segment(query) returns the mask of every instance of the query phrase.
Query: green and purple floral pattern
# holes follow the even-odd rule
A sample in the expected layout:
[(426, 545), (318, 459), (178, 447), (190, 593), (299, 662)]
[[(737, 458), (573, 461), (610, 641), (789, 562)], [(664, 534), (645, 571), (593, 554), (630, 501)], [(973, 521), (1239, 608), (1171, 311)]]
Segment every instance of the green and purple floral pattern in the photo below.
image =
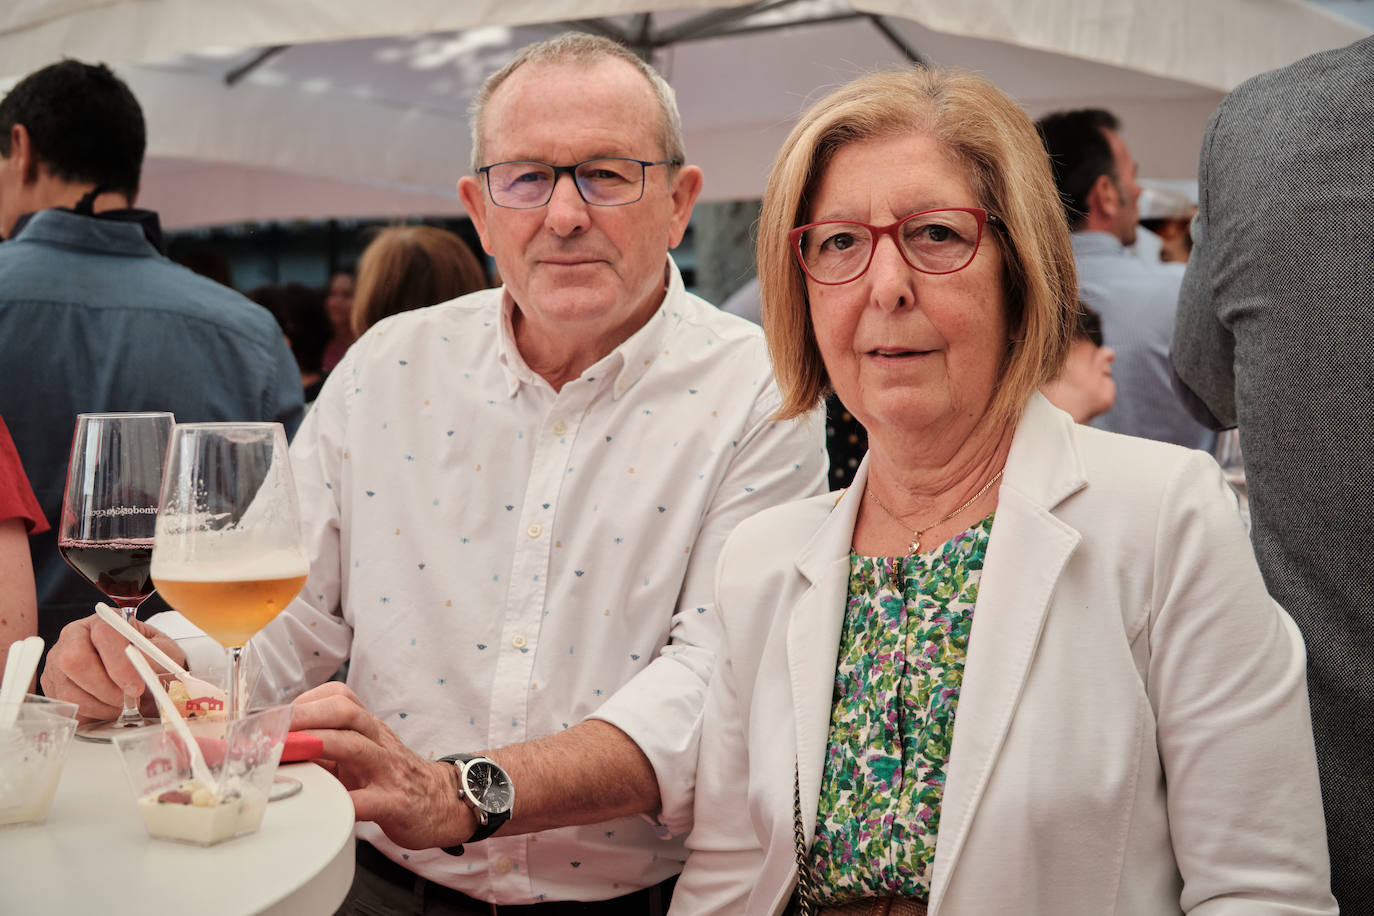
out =
[(868, 896), (899, 896), (928, 901), (942, 797), (967, 647), (992, 520), (991, 516), (928, 554), (897, 557), (870, 557), (851, 554), (848, 599), (837, 665), (826, 763), (820, 789), (817, 830), (809, 864), (824, 906)]

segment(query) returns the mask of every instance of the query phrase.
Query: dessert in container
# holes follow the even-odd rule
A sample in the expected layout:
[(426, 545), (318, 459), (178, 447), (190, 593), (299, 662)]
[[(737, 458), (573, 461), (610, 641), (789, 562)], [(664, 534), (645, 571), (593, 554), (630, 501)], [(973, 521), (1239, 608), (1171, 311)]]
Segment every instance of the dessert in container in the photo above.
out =
[[(28, 694), (11, 713), (15, 721), (9, 726), (0, 725), (0, 827), (42, 823), (46, 820), (76, 727), (77, 705)], [(0, 724), (10, 716), (0, 714)]]
[(209, 782), (194, 777), (191, 760), (180, 735), (166, 726), (117, 735), (114, 739), (139, 812), (150, 836), (206, 847), (259, 830), (291, 717), (291, 706), (276, 706), (258, 710), (234, 721), (206, 718), (187, 720), (184, 724), (194, 736), (210, 772)]

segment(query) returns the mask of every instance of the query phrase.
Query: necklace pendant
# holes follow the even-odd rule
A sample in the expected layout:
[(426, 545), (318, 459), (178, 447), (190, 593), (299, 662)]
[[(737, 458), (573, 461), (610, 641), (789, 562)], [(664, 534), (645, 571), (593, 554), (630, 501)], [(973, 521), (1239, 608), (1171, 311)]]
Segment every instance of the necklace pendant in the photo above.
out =
[(918, 535), (911, 542), (909, 550), (910, 555), (918, 555), (920, 552), (920, 539)]

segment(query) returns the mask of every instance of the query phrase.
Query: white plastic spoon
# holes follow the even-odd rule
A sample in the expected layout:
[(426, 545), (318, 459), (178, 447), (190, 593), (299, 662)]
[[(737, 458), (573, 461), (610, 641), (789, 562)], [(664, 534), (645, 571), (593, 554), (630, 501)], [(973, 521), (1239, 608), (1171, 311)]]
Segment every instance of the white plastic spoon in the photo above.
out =
[(3, 679), (0, 679), (0, 729), (8, 729), (16, 719), (22, 702), (39, 663), (44, 645), (43, 640), (37, 635), (13, 642), (8, 649)]
[(95, 608), (97, 616), (112, 627), (150, 658), (165, 668), (184, 684), (191, 697), (210, 697), (223, 701), (227, 698), (224, 689), (196, 677), (176, 662), (155, 644), (125, 621), (120, 613), (106, 604), (98, 603)]
[(169, 722), (185, 745), (188, 753), (194, 780), (213, 792), (216, 788), (216, 782), (204, 758), (198, 743), (160, 682), (158, 675), (154, 673), (147, 661), (134, 646), (125, 648), (126, 655), (135, 667), (153, 695), (164, 723)]

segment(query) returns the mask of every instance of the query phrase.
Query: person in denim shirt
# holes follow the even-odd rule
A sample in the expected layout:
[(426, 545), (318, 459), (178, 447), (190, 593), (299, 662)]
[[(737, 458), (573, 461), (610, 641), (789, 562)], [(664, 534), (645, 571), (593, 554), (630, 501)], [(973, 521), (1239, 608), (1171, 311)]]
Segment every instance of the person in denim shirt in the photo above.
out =
[(134, 208), (145, 145), (145, 128), (140, 106), (125, 84), (106, 67), (67, 60), (24, 77), (0, 102), (0, 233), (7, 241), (0, 246), (0, 405), (51, 530), (31, 539), (39, 608), (38, 633), (52, 646), (64, 624), (88, 615), (99, 594), (65, 565), (55, 546), (72, 429), (79, 412), (168, 410), (180, 421), (278, 420), (292, 433), (303, 415), (302, 387), (295, 362), (271, 313), (235, 292), (167, 259), (156, 214)]

